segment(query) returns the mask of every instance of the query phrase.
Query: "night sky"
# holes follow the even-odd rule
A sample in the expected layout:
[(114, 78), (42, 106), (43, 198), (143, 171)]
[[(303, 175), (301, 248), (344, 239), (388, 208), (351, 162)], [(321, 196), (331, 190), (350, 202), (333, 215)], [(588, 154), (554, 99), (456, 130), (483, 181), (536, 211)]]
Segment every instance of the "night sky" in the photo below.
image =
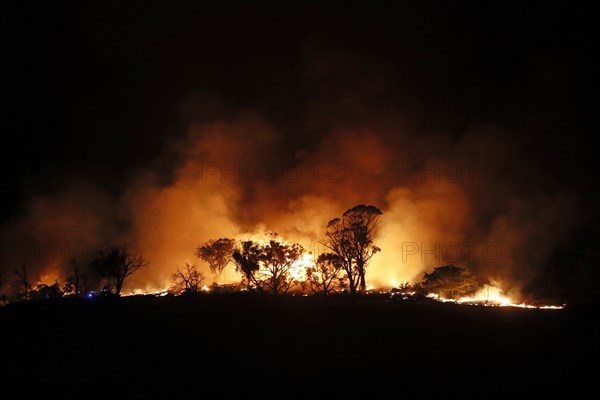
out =
[[(597, 257), (595, 249), (598, 186), (595, 178), (596, 150), (590, 143), (597, 131), (597, 119), (592, 113), (596, 73), (590, 61), (597, 51), (595, 22), (588, 7), (567, 2), (494, 2), (485, 4), (454, 2), (418, 2), (387, 7), (355, 2), (296, 2), (274, 3), (217, 2), (133, 3), (127, 2), (55, 2), (33, 5), (8, 0), (1, 5), (3, 85), (2, 205), (0, 215), (5, 240), (26, 221), (27, 229), (45, 220), (31, 207), (40, 198), (65, 198), (83, 184), (98, 189), (110, 207), (91, 207), (85, 212), (114, 216), (121, 200), (151, 170), (156, 188), (171, 187), (188, 161), (207, 152), (182, 155), (194, 124), (243, 120), (249, 111), (276, 132), (276, 145), (259, 150), (286, 165), (300, 165), (310, 154), (328, 155), (341, 166), (351, 162), (332, 150), (336, 143), (352, 143), (354, 131), (367, 128), (394, 160), (462, 159), (479, 156), (510, 169), (511, 184), (463, 189), (470, 209), (455, 237), (493, 237), (500, 214), (513, 228), (543, 242), (545, 271), (559, 269), (557, 280), (576, 272), (590, 277)], [(324, 193), (324, 188), (294, 188), (295, 192), (269, 187), (270, 202), (281, 191), (288, 200), (266, 206), (257, 187), (244, 183), (229, 218), (241, 227), (253, 226), (267, 210), (286, 209), (304, 193)], [(364, 202), (375, 203), (391, 216), (390, 191), (402, 185), (396, 175), (374, 169), (384, 191), (365, 187)], [(126, 211), (101, 232), (137, 232), (138, 221)], [(535, 224), (557, 236), (551, 241), (542, 240)], [(351, 177), (353, 193), (365, 175), (358, 174)], [(47, 214), (68, 212), (51, 204), (45, 210)], [(525, 214), (546, 210), (520, 226)], [(339, 213), (353, 204), (331, 207)], [(498, 196), (514, 199), (500, 205)], [(234, 152), (228, 160), (236, 161), (240, 152)], [(72, 204), (87, 203), (84, 196)], [(527, 284), (539, 285), (540, 277)]]

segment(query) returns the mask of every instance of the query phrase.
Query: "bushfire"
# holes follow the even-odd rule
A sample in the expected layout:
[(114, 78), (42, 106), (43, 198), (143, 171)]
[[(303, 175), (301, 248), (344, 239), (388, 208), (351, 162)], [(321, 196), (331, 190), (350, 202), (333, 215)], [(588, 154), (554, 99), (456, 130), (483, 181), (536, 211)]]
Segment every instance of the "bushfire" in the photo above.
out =
[[(412, 284), (407, 282), (402, 285), (394, 278), (386, 287), (377, 287), (371, 284), (367, 285), (364, 295), (368, 296), (372, 294), (387, 295), (391, 299), (397, 299), (399, 294), (402, 300), (419, 300), (418, 291), (427, 299), (445, 303), (452, 303), (463, 305), (494, 307), (510, 307), (534, 309), (557, 310), (565, 308), (566, 304), (556, 305), (532, 304), (517, 300), (506, 293), (511, 291), (502, 289), (496, 284), (487, 283), (478, 287), (472, 294), (464, 296), (446, 297), (438, 293), (424, 291), (424, 285), (419, 282)], [(320, 258), (308, 252), (291, 262), (287, 277), (291, 283), (289, 293), (296, 295), (305, 295), (318, 293), (310, 283), (314, 284), (315, 274), (322, 274), (316, 277), (318, 286), (322, 284), (323, 280), (333, 282), (334, 279), (339, 279), (343, 282), (343, 276), (339, 276), (338, 271), (330, 271), (330, 276), (321, 276), (327, 272), (323, 268), (319, 268)], [(232, 280), (233, 283), (221, 283), (213, 282), (212, 286), (202, 285), (201, 291), (207, 293), (223, 291), (224, 286), (230, 291), (242, 291), (249, 290), (243, 285), (244, 278), (242, 273), (238, 273), (238, 280)], [(147, 290), (137, 289), (126, 292), (122, 296), (130, 296), (149, 295), (156, 296), (181, 295), (181, 292), (174, 292), (172, 286), (168, 282), (162, 290)], [(341, 293), (347, 292), (347, 287), (342, 283), (337, 285), (331, 285), (331, 291), (324, 290), (326, 294)], [(290, 246), (279, 236), (275, 241), (283, 246)], [(436, 270), (443, 270), (447, 267), (443, 267)], [(280, 276), (282, 280), (287, 276)], [(239, 285), (234, 282), (241, 282)]]
[(446, 298), (434, 293), (427, 294), (427, 297), (442, 302), (452, 302), (457, 304), (474, 305), (485, 306), (506, 307), (531, 308), (557, 310), (565, 308), (566, 304), (558, 305), (540, 305), (528, 304), (524, 302), (517, 302), (503, 294), (503, 291), (499, 288), (494, 286), (486, 285), (484, 287), (471, 296), (460, 297), (456, 299)]
[[(195, 253), (197, 259), (209, 266), (209, 272), (203, 272), (195, 263), (188, 261), (158, 287), (136, 287), (121, 291), (127, 277), (149, 265), (137, 248), (115, 247), (100, 252), (89, 263), (89, 267), (79, 266), (74, 255), (71, 261), (71, 276), (64, 279), (56, 272), (43, 274), (37, 284), (31, 285), (26, 266), (14, 271), (21, 279), (21, 292), (25, 294), (25, 300), (33, 298), (68, 296), (92, 298), (101, 293), (120, 296), (161, 296), (200, 293), (216, 293), (240, 291), (254, 291), (267, 294), (308, 295), (312, 294), (387, 295), (395, 300), (400, 293), (402, 299), (421, 300), (425, 299), (469, 305), (549, 309), (563, 309), (565, 305), (551, 305), (531, 304), (515, 300), (514, 291), (504, 290), (496, 283), (486, 283), (482, 287), (468, 270), (452, 265), (437, 267), (430, 273), (424, 273), (422, 281), (400, 283), (399, 279), (391, 279), (387, 285), (378, 285), (378, 281), (368, 280), (368, 268), (372, 257), (383, 250), (376, 245), (376, 232), (382, 212), (374, 206), (357, 205), (344, 213), (342, 217), (331, 220), (327, 226), (325, 237), (317, 246), (305, 247), (272, 232), (261, 235), (239, 235), (237, 239), (220, 238), (199, 244)], [(102, 291), (93, 290), (103, 283)]]

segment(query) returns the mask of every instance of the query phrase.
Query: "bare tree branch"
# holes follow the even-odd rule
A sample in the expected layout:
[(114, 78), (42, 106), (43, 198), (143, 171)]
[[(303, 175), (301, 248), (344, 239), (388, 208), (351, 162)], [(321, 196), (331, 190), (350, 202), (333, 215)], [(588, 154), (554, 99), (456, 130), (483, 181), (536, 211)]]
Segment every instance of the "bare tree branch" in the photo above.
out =
[(19, 268), (15, 268), (14, 273), (19, 280), (20, 285), (21, 283), (22, 289), (23, 299), (28, 302), (31, 288), (31, 282), (30, 284), (27, 268), (25, 264), (21, 264), (23, 265)]
[(149, 265), (147, 261), (135, 250), (130, 250), (124, 247), (112, 247), (98, 253), (97, 257), (91, 262), (91, 267), (114, 284), (116, 296), (120, 296), (123, 284), (126, 278), (140, 269)]
[(172, 279), (174, 283), (173, 288), (176, 292), (181, 293), (198, 293), (201, 289), (205, 279), (204, 275), (201, 272), (197, 271), (196, 266), (187, 262), (181, 270), (178, 266), (176, 272), (172, 275)]

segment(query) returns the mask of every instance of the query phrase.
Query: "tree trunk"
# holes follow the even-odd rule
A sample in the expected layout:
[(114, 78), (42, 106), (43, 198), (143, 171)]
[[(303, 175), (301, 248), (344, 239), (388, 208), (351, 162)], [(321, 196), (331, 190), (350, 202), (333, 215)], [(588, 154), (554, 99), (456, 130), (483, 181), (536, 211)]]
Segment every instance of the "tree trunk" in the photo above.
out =
[(351, 295), (354, 296), (356, 292), (356, 283), (353, 278), (351, 273), (350, 275), (349, 273), (349, 287)]
[(277, 273), (276, 271), (273, 277), (273, 288), (272, 286), (273, 294), (275, 295), (279, 294), (279, 278)]
[(366, 291), (366, 284), (364, 266), (364, 262), (360, 261), (358, 262), (357, 263), (357, 269), (359, 273), (359, 292), (363, 295)]
[(120, 297), (121, 290), (122, 288), (123, 280), (119, 279), (117, 279), (116, 284), (116, 289), (115, 287), (117, 297)]
[(360, 286), (359, 291), (362, 295), (363, 294), (366, 292), (366, 284), (364, 271), (361, 271), (360, 274)]

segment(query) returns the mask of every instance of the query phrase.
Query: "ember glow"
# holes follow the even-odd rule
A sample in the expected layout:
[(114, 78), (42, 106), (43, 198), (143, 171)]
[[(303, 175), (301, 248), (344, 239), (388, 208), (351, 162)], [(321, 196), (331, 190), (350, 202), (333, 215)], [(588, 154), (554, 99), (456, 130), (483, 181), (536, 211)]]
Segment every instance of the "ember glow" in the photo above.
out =
[(150, 296), (163, 297), (168, 295), (170, 290), (166, 289), (154, 291), (147, 291), (139, 289), (134, 289), (136, 290), (126, 292), (122, 294), (123, 297), (138, 296)]
[(485, 285), (484, 287), (471, 297), (462, 297), (455, 299), (444, 298), (436, 294), (428, 294), (427, 297), (442, 302), (451, 302), (459, 304), (476, 305), (502, 307), (535, 308), (536, 309), (549, 309), (556, 310), (563, 309), (566, 305), (535, 305), (523, 303), (524, 302), (519, 303), (506, 296), (500, 288), (490, 285)]

